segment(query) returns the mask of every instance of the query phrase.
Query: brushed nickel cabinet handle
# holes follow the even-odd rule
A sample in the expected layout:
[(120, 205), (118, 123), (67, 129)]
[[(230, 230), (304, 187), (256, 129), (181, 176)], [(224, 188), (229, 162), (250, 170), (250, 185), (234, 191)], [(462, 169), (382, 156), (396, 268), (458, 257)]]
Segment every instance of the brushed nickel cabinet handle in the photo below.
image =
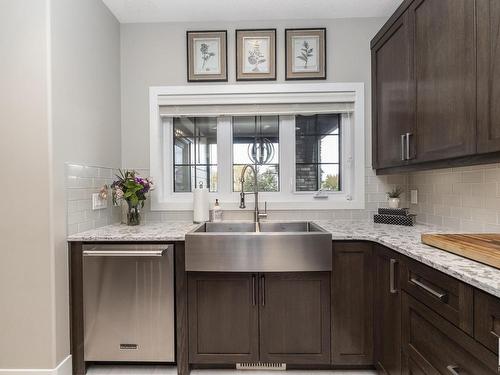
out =
[(426, 285), (415, 278), (411, 278), (410, 281), (415, 285), (423, 289), (438, 299), (444, 302), (445, 302), (447, 298), (447, 294), (439, 292)]
[(406, 135), (405, 134), (401, 134), (401, 159), (402, 161), (406, 160), (405, 157), (405, 139)]
[(391, 257), (390, 262), (390, 293), (393, 294), (399, 293), (395, 285), (395, 268), (397, 261), (396, 259), (392, 259)]
[(265, 306), (265, 298), (266, 300), (265, 293), (265, 275), (262, 275), (261, 278), (261, 286), (262, 302), (262, 306)]
[(450, 374), (455, 375), (466, 375), (466, 373), (462, 372), (459, 366), (455, 365), (449, 365), (446, 367)]
[(256, 292), (256, 276), (254, 275), (252, 275), (252, 304), (254, 307), (257, 303)]
[(410, 154), (410, 136), (412, 136), (412, 133), (406, 133), (406, 160), (410, 160), (411, 159)]

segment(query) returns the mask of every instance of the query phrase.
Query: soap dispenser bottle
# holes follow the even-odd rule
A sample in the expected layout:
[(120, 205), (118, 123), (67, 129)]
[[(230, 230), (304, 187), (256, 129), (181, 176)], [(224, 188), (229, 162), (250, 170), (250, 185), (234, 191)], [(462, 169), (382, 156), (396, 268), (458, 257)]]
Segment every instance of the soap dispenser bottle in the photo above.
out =
[(216, 198), (215, 203), (213, 209), (213, 222), (221, 222), (222, 220), (222, 210), (219, 204), (218, 198), (217, 200)]

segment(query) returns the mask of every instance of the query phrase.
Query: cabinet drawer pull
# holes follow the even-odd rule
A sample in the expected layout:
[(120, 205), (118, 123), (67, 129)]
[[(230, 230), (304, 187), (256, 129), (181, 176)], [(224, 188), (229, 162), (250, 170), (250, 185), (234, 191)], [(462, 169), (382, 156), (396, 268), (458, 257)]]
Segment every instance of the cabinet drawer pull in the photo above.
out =
[(254, 275), (252, 275), (252, 304), (254, 307), (257, 303), (256, 290), (256, 276)]
[(405, 139), (406, 135), (405, 134), (401, 134), (401, 160), (404, 161), (405, 159)]
[(398, 291), (396, 287), (395, 286), (395, 266), (397, 262), (397, 260), (395, 259), (390, 259), (390, 290), (389, 290), (391, 294), (396, 294)]
[(456, 365), (449, 365), (448, 367), (447, 365), (447, 370), (453, 375), (467, 375), (466, 373), (461, 371), (460, 367)]
[(435, 290), (421, 282), (415, 278), (411, 278), (410, 281), (415, 285), (423, 289), (438, 299), (444, 302), (446, 302), (447, 298), (447, 294), (445, 293), (441, 293)]

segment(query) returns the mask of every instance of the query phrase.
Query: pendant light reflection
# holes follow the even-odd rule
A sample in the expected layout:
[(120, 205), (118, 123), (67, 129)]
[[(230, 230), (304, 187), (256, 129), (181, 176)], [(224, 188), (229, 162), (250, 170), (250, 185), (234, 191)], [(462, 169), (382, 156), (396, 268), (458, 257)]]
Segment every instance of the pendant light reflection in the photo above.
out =
[(265, 137), (262, 131), (262, 120), (260, 116), (255, 117), (255, 133), (254, 142), (248, 146), (248, 157), (254, 164), (258, 165), (262, 165), (267, 164), (273, 159), (275, 152), (275, 148), (271, 140)]

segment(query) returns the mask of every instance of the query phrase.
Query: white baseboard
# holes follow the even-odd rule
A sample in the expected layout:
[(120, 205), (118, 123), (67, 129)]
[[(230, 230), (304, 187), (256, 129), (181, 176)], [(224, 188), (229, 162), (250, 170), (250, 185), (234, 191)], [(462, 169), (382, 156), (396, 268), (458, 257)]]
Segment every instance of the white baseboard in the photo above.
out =
[(54, 369), (0, 369), (0, 375), (72, 375), (72, 359), (70, 354)]

